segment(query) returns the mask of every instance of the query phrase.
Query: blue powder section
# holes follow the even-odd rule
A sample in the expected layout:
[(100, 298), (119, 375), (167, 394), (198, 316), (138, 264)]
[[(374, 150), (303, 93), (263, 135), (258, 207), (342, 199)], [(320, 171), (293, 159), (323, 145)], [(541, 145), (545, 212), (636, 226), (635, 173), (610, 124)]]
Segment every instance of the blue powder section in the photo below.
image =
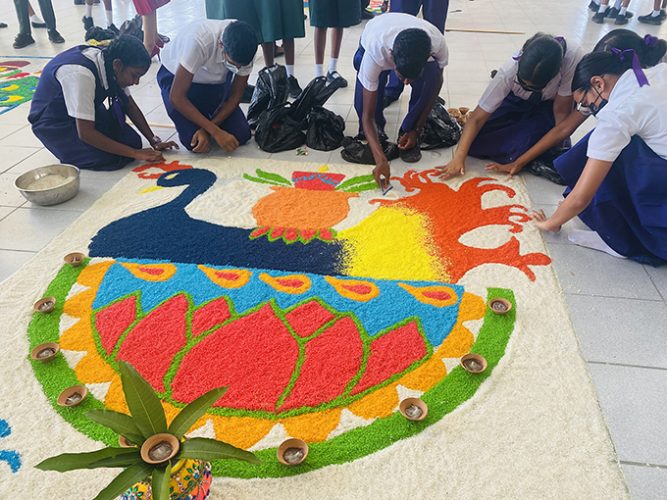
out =
[[(21, 466), (21, 462), (20, 455), (16, 451), (6, 450), (0, 450), (0, 462), (3, 461), (7, 463), (13, 473), (17, 473)], [(11, 434), (11, 429), (7, 421), (0, 419), (0, 438), (6, 437)]]
[[(352, 313), (358, 318), (370, 336), (374, 336), (386, 329), (412, 317), (418, 317), (427, 338), (434, 347), (440, 345), (456, 323), (460, 303), (464, 290), (460, 285), (446, 284), (457, 293), (457, 303), (446, 307), (437, 307), (419, 302), (397, 283), (406, 283), (415, 286), (444, 285), (438, 282), (378, 280), (368, 279), (379, 287), (380, 293), (377, 297), (367, 302), (358, 302), (341, 296), (321, 275), (302, 273), (310, 278), (312, 285), (308, 291), (298, 295), (279, 292), (258, 278), (263, 271), (273, 277), (285, 276), (293, 273), (262, 269), (248, 268), (252, 273), (249, 283), (240, 289), (228, 289), (217, 286), (194, 264), (179, 264), (173, 277), (163, 282), (152, 282), (139, 279), (117, 263), (110, 267), (101, 284), (93, 305), (95, 309), (101, 308), (115, 300), (137, 291), (141, 292), (140, 301), (143, 311), (149, 311), (167, 299), (181, 292), (187, 292), (192, 297), (195, 307), (221, 296), (230, 298), (237, 313), (242, 313), (273, 298), (281, 309), (287, 309), (312, 297), (320, 298), (329, 307), (343, 313)], [(132, 261), (127, 262), (155, 264), (155, 261)], [(216, 267), (216, 269), (239, 269), (230, 267)]]

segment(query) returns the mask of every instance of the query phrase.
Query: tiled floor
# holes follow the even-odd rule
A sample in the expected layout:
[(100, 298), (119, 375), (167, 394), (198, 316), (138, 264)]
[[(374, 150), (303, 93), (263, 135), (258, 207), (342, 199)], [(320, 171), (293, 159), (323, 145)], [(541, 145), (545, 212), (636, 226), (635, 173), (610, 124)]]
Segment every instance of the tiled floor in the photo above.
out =
[[(667, 499), (667, 316), (667, 268), (654, 269), (571, 245), (563, 234), (546, 238), (568, 303), (584, 357), (588, 362), (598, 396), (633, 496), (638, 499)], [(502, 63), (536, 30), (563, 35), (572, 43), (579, 42), (587, 49), (614, 24), (600, 26), (590, 23), (585, 0), (562, 0), (557, 2), (518, 0), (451, 0), (448, 29), (512, 31), (520, 34), (498, 34), (452, 31), (447, 34), (451, 57), (442, 94), (450, 106), (473, 106), (488, 81), (489, 72)], [(26, 170), (52, 162), (54, 158), (33, 136), (26, 122), (27, 104), (0, 116), (0, 281), (12, 274), (126, 173), (82, 172), (81, 194), (69, 202), (53, 208), (34, 207), (14, 191), (13, 180)], [(43, 29), (34, 32), (37, 44), (16, 52), (11, 45), (17, 26), (9, 1), (2, 15), (11, 27), (0, 31), (0, 57), (52, 56), (64, 47), (50, 44)], [(159, 12), (160, 31), (172, 36), (186, 20), (204, 16), (203, 0), (174, 0)], [(133, 93), (151, 123), (169, 124), (153, 77), (159, 65), (155, 64)], [(54, 0), (59, 28), (70, 45), (82, 41), (81, 17), (84, 7), (74, 7), (71, 0)], [(558, 187), (539, 178), (526, 178), (535, 207), (553, 210), (561, 197)], [(308, 157), (298, 157), (292, 152), (268, 155), (251, 143), (234, 154), (238, 156), (297, 160), (338, 161), (339, 153), (312, 152)], [(352, 105), (352, 87), (337, 92), (327, 106), (345, 118), (349, 134), (358, 127)], [(313, 48), (311, 36), (297, 41), (296, 75), (304, 85), (312, 76)], [(353, 82), (351, 61), (362, 27), (355, 27), (346, 34), (338, 71)], [(400, 114), (407, 108), (407, 94), (387, 112), (390, 134), (397, 133)], [(450, 149), (424, 154), (423, 166), (442, 164), (452, 155)], [(114, 0), (117, 24), (133, 13), (132, 2)], [(662, 27), (647, 27), (632, 20), (628, 28), (667, 37), (667, 23)], [(652, 1), (634, 2), (631, 8), (639, 15), (649, 12)], [(173, 128), (155, 129), (164, 139), (172, 135)], [(102, 6), (95, 6), (94, 15), (99, 22), (103, 17)], [(407, 168), (400, 161), (393, 164), (395, 171)], [(481, 163), (470, 162), (469, 168), (480, 168)], [(572, 222), (570, 228), (582, 223)]]

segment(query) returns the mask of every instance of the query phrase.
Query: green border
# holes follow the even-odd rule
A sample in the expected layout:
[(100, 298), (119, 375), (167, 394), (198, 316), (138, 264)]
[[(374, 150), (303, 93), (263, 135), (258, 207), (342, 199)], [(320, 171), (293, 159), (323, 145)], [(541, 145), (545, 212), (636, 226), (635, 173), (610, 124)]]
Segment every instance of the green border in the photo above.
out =
[[(218, 461), (213, 463), (213, 475), (242, 478), (262, 478), (292, 476), (311, 471), (328, 465), (345, 463), (361, 458), (386, 447), (401, 439), (414, 435), (436, 422), (473, 396), (478, 388), (490, 375), (504, 354), (515, 324), (516, 304), (513, 292), (507, 289), (488, 288), (488, 300), (499, 297), (509, 300), (515, 306), (505, 315), (496, 315), (487, 308), (483, 324), (471, 351), (482, 355), (488, 360), (488, 368), (483, 374), (471, 375), (458, 366), (439, 383), (421, 397), (430, 409), (427, 418), (420, 422), (409, 422), (397, 412), (386, 418), (376, 420), (370, 425), (352, 430), (325, 442), (311, 444), (308, 459), (299, 467), (285, 467), (275, 459), (276, 448), (259, 451), (255, 453), (263, 462), (258, 466), (235, 461)], [(89, 409), (105, 407), (102, 403), (90, 396), (81, 404), (72, 408), (62, 408), (55, 402), (61, 390), (79, 382), (63, 356), (59, 355), (50, 363), (32, 362), (33, 369), (54, 409), (75, 428), (89, 437), (109, 445), (117, 445), (117, 435), (107, 428), (88, 420), (84, 415)], [(67, 294), (88, 262), (79, 267), (64, 266), (45, 292), (45, 296), (54, 296), (57, 300), (56, 310), (50, 314), (35, 313), (29, 327), (30, 350), (42, 342), (58, 342), (60, 319)]]

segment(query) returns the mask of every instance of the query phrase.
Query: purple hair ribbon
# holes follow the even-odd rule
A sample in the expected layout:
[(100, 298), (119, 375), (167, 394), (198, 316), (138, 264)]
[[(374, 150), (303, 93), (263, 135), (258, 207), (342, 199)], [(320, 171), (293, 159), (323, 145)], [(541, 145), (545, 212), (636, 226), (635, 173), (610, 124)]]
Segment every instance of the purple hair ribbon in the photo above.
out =
[(632, 56), (632, 69), (636, 77), (638, 83), (640, 87), (650, 84), (646, 76), (641, 67), (639, 59), (636, 53), (633, 49), (629, 49), (621, 50), (617, 48), (613, 47), (610, 52), (618, 57), (621, 62), (623, 62), (626, 60), (626, 56)]
[(658, 42), (658, 38), (650, 34), (646, 34), (643, 39), (643, 42), (646, 46), (651, 47), (655, 47)]

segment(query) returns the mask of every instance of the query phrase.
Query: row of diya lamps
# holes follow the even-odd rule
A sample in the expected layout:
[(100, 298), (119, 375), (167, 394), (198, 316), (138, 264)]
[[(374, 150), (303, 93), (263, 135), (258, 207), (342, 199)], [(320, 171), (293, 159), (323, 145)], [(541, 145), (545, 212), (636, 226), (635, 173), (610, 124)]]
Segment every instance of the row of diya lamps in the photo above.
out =
[[(283, 442), (277, 449), (277, 458), (282, 464), (290, 466), (302, 463), (307, 457), (309, 448), (306, 442), (292, 437)], [(399, 405), (399, 412), (409, 421), (421, 421), (425, 419), (428, 413), (428, 407), (425, 402), (418, 398), (411, 397), (402, 400)], [(84, 385), (76, 385), (63, 389), (56, 402), (61, 406), (72, 407), (80, 404), (89, 392)], [(474, 353), (468, 353), (459, 360), (463, 369), (472, 374), (479, 374), (485, 371), (488, 365), (487, 360), (481, 355)], [(50, 342), (38, 345), (31, 351), (31, 359), (46, 363), (54, 359), (60, 349), (58, 344)], [(502, 298), (494, 298), (489, 301), (490, 310), (497, 314), (507, 314), (512, 308), (512, 303)], [(48, 314), (55, 309), (56, 297), (45, 297), (34, 303), (34, 310), (39, 313)], [(81, 265), (87, 256), (82, 253), (76, 252), (65, 256), (64, 261), (73, 268)], [(134, 446), (121, 435), (119, 441), (120, 446), (129, 447)], [(151, 464), (153, 457), (148, 456), (144, 459)], [(153, 436), (158, 438), (163, 435)]]

